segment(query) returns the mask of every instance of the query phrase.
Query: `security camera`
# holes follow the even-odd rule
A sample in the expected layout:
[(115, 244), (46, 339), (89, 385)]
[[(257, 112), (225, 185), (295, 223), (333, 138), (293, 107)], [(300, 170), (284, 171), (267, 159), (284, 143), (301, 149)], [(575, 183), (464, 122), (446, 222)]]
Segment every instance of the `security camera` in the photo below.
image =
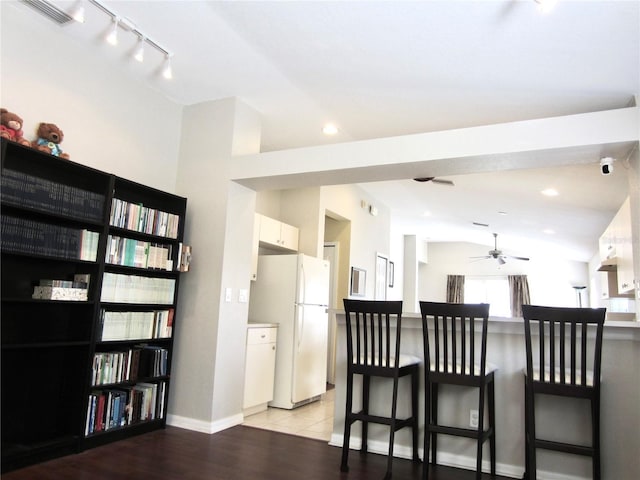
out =
[(614, 159), (610, 157), (601, 158), (600, 165), (602, 175), (608, 175), (612, 173), (613, 171), (613, 165)]

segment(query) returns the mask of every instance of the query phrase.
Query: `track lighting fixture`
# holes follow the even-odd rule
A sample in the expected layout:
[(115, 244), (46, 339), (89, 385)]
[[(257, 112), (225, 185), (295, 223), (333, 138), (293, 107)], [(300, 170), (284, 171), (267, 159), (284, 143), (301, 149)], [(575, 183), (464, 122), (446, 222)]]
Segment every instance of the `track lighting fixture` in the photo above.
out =
[(99, 0), (77, 0), (67, 12), (56, 6), (48, 0), (20, 0), (58, 25), (64, 25), (74, 20), (80, 23), (85, 23), (85, 5), (92, 5), (110, 18), (112, 24), (108, 34), (104, 39), (111, 45), (116, 46), (118, 42), (118, 37), (120, 29), (125, 34), (131, 33), (136, 36), (138, 41), (133, 56), (138, 62), (143, 62), (145, 58), (145, 47), (149, 46), (158, 51), (164, 59), (164, 64), (159, 70), (164, 78), (171, 79), (173, 75), (170, 59), (173, 54), (143, 33), (131, 19), (120, 15), (105, 5)]
[(84, 4), (91, 4), (110, 17), (113, 22), (113, 27), (106, 39), (112, 45), (117, 45), (119, 29), (121, 29), (125, 32), (129, 32), (137, 36), (138, 43), (134, 52), (133, 57), (139, 62), (145, 61), (145, 47), (149, 46), (161, 53), (164, 57), (164, 64), (161, 71), (164, 78), (168, 79), (172, 79), (172, 70), (170, 58), (173, 54), (142, 32), (131, 19), (122, 17), (118, 14), (103, 4), (98, 0), (80, 0), (78, 7), (84, 9)]

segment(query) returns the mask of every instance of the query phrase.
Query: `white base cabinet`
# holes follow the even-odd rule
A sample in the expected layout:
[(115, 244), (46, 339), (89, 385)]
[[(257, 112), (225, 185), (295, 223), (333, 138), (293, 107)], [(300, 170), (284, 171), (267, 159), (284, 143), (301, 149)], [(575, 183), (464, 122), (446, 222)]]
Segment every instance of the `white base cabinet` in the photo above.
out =
[(277, 326), (254, 326), (249, 324), (247, 331), (247, 341), (243, 408), (246, 414), (252, 414), (267, 409), (267, 402), (273, 400), (276, 358)]

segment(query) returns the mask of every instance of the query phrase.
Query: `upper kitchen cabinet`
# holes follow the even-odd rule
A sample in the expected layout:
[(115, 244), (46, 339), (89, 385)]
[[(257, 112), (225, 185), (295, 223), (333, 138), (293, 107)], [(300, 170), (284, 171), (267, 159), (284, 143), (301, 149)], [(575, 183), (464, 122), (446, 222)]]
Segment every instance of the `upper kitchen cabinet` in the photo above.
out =
[[(632, 231), (630, 201), (628, 196), (608, 227), (600, 238), (599, 246), (602, 265), (600, 271), (615, 272), (617, 277), (617, 291), (615, 295), (610, 291), (608, 296), (617, 296), (632, 293), (634, 288), (634, 281), (635, 277), (633, 264)], [(610, 290), (612, 285), (610, 281)]]
[(285, 250), (291, 252), (296, 252), (298, 249), (299, 228), (295, 227), (263, 215), (260, 215), (259, 244), (266, 248)]
[(256, 213), (254, 223), (254, 237), (252, 253), (252, 261), (251, 280), (256, 280), (257, 276), (258, 256), (261, 249), (273, 251), (276, 253), (289, 253), (298, 251), (299, 239), (299, 229), (295, 227), (266, 216)]
[(614, 218), (613, 222), (615, 225), (614, 230), (616, 238), (616, 246), (618, 289), (619, 293), (628, 293), (633, 291), (635, 278), (633, 264), (632, 235), (630, 200), (628, 196), (627, 198)]

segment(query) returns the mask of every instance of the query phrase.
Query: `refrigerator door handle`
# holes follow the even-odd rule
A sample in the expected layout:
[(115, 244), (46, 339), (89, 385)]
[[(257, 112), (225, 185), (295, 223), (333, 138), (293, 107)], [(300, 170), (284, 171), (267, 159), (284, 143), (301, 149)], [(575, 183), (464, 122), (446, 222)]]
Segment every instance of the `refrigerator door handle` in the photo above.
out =
[(301, 271), (300, 273), (301, 275), (299, 287), (300, 289), (300, 295), (299, 302), (303, 304), (307, 303), (306, 302), (306, 277), (305, 272), (304, 265), (302, 262), (300, 266)]
[(300, 345), (303, 337), (304, 327), (304, 308), (299, 306), (297, 307), (299, 310), (298, 317), (297, 340), (297, 346), (296, 350), (299, 351), (300, 349)]

